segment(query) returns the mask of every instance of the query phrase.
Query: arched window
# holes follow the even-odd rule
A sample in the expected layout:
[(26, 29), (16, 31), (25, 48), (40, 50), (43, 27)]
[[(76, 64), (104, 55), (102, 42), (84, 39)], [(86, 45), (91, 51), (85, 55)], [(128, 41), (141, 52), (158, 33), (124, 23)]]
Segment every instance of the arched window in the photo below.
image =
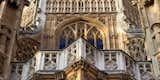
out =
[(88, 42), (93, 46), (94, 46), (94, 39), (92, 38), (88, 38)]
[(82, 37), (86, 39), (91, 45), (97, 47), (99, 49), (103, 49), (103, 42), (102, 35), (98, 29), (96, 27), (89, 23), (84, 21), (80, 21), (66, 25), (64, 29), (63, 28), (61, 36), (65, 36), (61, 38), (60, 39), (60, 49), (62, 49), (67, 46), (71, 44), (77, 39), (80, 37)]
[(94, 42), (95, 44), (94, 35), (92, 31), (91, 30), (88, 34), (87, 38), (89, 39), (87, 39), (89, 43), (93, 46), (95, 45)]

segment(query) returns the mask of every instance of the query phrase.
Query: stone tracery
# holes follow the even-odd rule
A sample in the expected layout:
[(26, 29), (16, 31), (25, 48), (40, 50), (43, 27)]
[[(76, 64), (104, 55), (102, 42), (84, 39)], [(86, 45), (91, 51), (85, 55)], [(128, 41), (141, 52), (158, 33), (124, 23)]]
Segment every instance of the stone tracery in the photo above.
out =
[(114, 0), (88, 0), (90, 1), (84, 0), (86, 1), (82, 0), (68, 0), (70, 1), (66, 0), (57, 0), (51, 1), (53, 0), (47, 0), (47, 6), (46, 10), (47, 8), (47, 13), (72, 13), (83, 12), (87, 13), (85, 12), (94, 12), (92, 13), (99, 12), (112, 12), (116, 11), (116, 3), (115, 5), (116, 1)]
[(91, 45), (95, 46), (100, 49), (103, 49), (103, 40), (104, 38), (102, 33), (93, 25), (84, 21), (79, 21), (74, 23), (73, 23), (65, 26), (63, 30), (61, 31), (63, 31), (60, 36), (60, 42), (59, 46), (60, 48), (64, 47), (63, 48), (67, 46), (80, 37), (82, 37), (86, 39)]

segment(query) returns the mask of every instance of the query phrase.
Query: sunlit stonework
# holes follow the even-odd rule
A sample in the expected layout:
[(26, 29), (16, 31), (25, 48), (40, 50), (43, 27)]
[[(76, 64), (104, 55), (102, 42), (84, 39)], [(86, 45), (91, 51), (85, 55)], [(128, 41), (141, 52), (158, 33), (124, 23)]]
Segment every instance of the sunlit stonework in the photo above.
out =
[(0, 0), (0, 80), (160, 80), (160, 0)]

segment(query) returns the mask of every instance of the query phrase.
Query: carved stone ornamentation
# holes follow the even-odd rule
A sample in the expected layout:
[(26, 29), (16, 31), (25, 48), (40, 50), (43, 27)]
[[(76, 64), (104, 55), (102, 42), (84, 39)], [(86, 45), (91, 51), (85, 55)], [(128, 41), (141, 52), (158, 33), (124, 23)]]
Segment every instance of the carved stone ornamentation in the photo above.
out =
[(151, 72), (143, 72), (142, 75), (142, 80), (155, 80)]
[(93, 47), (87, 45), (86, 50), (86, 60), (91, 64), (95, 64), (94, 56), (94, 52)]
[(77, 55), (76, 51), (77, 53), (76, 49), (76, 45), (75, 44), (69, 48), (68, 51), (68, 64), (74, 63), (75, 59), (76, 60)]
[(28, 59), (33, 57), (34, 54), (38, 51), (40, 46), (38, 45), (40, 45), (39, 42), (36, 41), (32, 39), (28, 38), (21, 38), (23, 39), (19, 39), (17, 42), (17, 46), (18, 46), (16, 53), (15, 59), (18, 60), (23, 61), (28, 60)]
[(118, 66), (115, 61), (111, 60), (110, 60), (106, 62), (106, 69), (109, 70), (115, 70), (119, 67)]
[(49, 54), (45, 54), (45, 65), (44, 66), (45, 70), (52, 70), (56, 69), (56, 65), (57, 59), (56, 61), (57, 55), (56, 53), (47, 53)]
[(144, 60), (145, 59), (145, 55), (144, 44), (144, 39), (140, 38), (131, 38), (129, 39), (128, 48), (129, 52), (131, 57), (132, 57), (136, 60), (139, 61), (140, 60)]

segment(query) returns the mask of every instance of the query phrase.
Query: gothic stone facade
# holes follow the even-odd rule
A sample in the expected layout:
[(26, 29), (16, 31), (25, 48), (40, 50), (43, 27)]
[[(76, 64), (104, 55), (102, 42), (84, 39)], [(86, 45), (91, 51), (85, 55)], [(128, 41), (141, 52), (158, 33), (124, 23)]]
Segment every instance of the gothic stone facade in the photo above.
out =
[[(13, 47), (17, 47), (12, 59), (11, 64), (11, 71), (10, 80), (158, 80), (159, 74), (160, 74), (158, 62), (159, 48), (159, 38), (160, 40), (159, 31), (159, 16), (160, 12), (156, 11), (160, 9), (158, 0), (29, 0), (31, 4), (27, 7), (25, 7), (22, 15), (21, 28), (17, 30), (16, 45)], [(153, 12), (152, 9), (157, 9)], [(157, 16), (156, 19), (152, 16)]]

